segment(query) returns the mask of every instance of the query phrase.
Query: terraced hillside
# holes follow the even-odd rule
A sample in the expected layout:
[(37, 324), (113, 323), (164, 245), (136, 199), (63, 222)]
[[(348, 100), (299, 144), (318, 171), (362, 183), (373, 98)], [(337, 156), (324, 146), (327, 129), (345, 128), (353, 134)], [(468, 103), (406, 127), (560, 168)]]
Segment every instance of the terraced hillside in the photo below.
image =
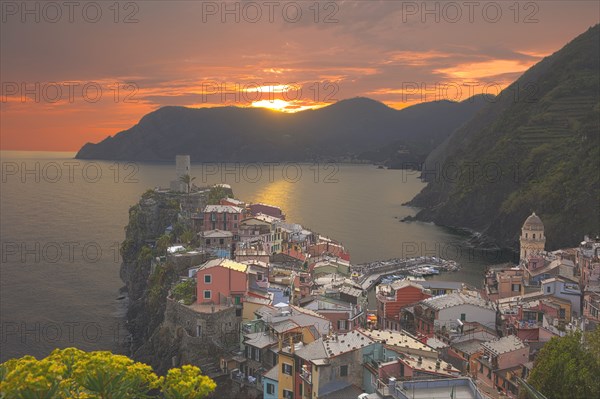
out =
[(581, 240), (583, 234), (598, 234), (600, 227), (600, 78), (600, 29), (597, 25), (575, 39), (559, 51), (541, 61), (500, 94), (496, 102), (487, 106), (465, 125), (456, 131), (427, 157), (424, 176), (430, 183), (410, 204), (423, 208), (416, 219), (432, 221), (442, 225), (468, 228), (481, 232), (503, 246), (516, 247), (520, 227), (524, 219), (533, 211), (540, 215), (546, 226), (547, 249), (575, 245)]

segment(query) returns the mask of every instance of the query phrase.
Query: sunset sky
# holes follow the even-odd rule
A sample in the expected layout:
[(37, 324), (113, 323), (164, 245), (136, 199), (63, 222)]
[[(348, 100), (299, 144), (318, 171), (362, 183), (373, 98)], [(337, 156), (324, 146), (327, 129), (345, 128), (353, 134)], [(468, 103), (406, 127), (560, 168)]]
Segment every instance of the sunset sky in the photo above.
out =
[(465, 2), (429, 2), (426, 9), (422, 2), (364, 1), (232, 2), (150, 1), (122, 2), (116, 8), (113, 2), (80, 3), (71, 10), (61, 0), (48, 7), (45, 2), (17, 2), (2, 2), (0, 61), (1, 87), (0, 149), (5, 150), (77, 151), (85, 142), (97, 142), (135, 124), (145, 114), (167, 104), (194, 107), (231, 105), (262, 106), (290, 112), (323, 106), (341, 99), (365, 96), (399, 109), (419, 102), (443, 99), (464, 100), (473, 94), (495, 93), (517, 78), (525, 70), (599, 22), (600, 8), (598, 1), (478, 2), (470, 9)]

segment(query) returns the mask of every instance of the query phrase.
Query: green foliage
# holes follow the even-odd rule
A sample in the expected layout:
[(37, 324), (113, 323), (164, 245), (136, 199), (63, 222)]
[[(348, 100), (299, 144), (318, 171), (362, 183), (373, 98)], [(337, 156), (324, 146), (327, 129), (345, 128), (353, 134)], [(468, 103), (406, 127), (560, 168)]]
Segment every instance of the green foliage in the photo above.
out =
[(197, 178), (193, 177), (192, 177), (188, 174), (187, 174), (180, 177), (180, 181), (186, 184), (187, 193), (189, 194), (191, 192), (191, 188), (193, 181)]
[(216, 389), (216, 384), (208, 377), (201, 375), (200, 368), (190, 365), (185, 365), (180, 368), (169, 370), (163, 384), (163, 394), (165, 399), (190, 399), (203, 398)]
[(212, 187), (209, 192), (208, 199), (208, 204), (211, 205), (215, 205), (219, 204), (220, 200), (224, 198), (229, 198), (231, 194), (231, 190), (228, 189), (224, 187), (218, 185)]
[(138, 254), (138, 263), (149, 263), (151, 260), (153, 256), (153, 252), (151, 248), (145, 245), (141, 249)]
[(572, 333), (563, 337), (555, 337), (545, 344), (537, 356), (533, 369), (528, 380), (529, 383), (543, 394), (549, 398), (595, 398), (600, 397), (600, 355), (597, 344), (600, 336), (600, 328), (587, 337), (588, 341), (596, 343), (591, 346), (585, 344), (580, 332)]
[(204, 398), (216, 388), (215, 382), (208, 377), (201, 375), (200, 369), (194, 366), (185, 366), (169, 370), (166, 378), (157, 376), (149, 365), (134, 361), (128, 357), (104, 351), (86, 352), (73, 348), (55, 349), (48, 357), (38, 360), (31, 356), (10, 360), (0, 365), (0, 399), (129, 399), (160, 398), (171, 399)]
[(180, 241), (185, 244), (189, 245), (195, 242), (196, 236), (196, 235), (193, 231), (188, 229), (188, 230), (183, 231), (180, 236)]
[(182, 223), (178, 222), (173, 225), (172, 235), (175, 237), (180, 238), (182, 234), (185, 230), (185, 226)]
[[(600, 27), (597, 25), (554, 54), (529, 70), (518, 80), (502, 92), (495, 102), (484, 109), (469, 122), (454, 132), (449, 140), (429, 156), (427, 169), (441, 171), (411, 204), (425, 209), (421, 215), (442, 225), (466, 227), (484, 232), (504, 245), (515, 246), (522, 222), (534, 210), (544, 221), (548, 249), (576, 245), (584, 234), (597, 235), (600, 215), (598, 200), (600, 196), (600, 176), (598, 169), (600, 154), (598, 109), (600, 105), (599, 87), (600, 83)], [(459, 177), (452, 175), (458, 171)]]
[(163, 297), (166, 296), (165, 283), (167, 279), (167, 269), (166, 265), (157, 265), (157, 266), (152, 274), (149, 278), (148, 287), (148, 293), (147, 297), (148, 301), (152, 306), (158, 304)]
[(157, 255), (161, 256), (165, 256), (168, 248), (172, 242), (172, 238), (171, 235), (167, 234), (162, 234), (164, 235), (160, 236), (156, 242), (156, 249)]
[(193, 303), (196, 298), (196, 283), (193, 279), (189, 279), (179, 283), (172, 289), (172, 295), (175, 300), (182, 300), (185, 305), (189, 305)]

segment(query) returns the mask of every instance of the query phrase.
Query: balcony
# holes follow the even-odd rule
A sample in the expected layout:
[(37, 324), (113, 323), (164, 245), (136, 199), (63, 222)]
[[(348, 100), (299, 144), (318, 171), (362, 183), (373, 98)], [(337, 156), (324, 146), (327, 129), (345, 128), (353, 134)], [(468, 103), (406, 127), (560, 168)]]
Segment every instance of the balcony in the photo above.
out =
[(303, 367), (300, 373), (300, 376), (302, 380), (311, 385), (312, 385), (312, 374), (310, 370), (306, 369)]

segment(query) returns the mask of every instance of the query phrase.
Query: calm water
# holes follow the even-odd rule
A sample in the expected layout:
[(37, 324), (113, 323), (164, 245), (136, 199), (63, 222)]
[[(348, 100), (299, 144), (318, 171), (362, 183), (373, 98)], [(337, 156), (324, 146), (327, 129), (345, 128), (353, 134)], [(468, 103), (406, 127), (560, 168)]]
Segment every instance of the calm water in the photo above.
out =
[[(2, 262), (0, 267), (1, 359), (30, 354), (43, 357), (56, 347), (76, 346), (86, 350), (100, 349), (115, 350), (117, 342), (126, 336), (122, 321), (125, 305), (117, 299), (120, 286), (118, 245), (124, 239), (124, 227), (128, 221), (128, 209), (146, 189), (158, 186), (167, 187), (174, 174), (174, 165), (156, 164), (134, 164), (72, 160), (73, 153), (11, 152), (1, 152), (2, 169), (1, 214)], [(350, 251), (353, 263), (407, 256), (432, 255), (458, 259), (463, 265), (463, 270), (438, 278), (480, 284), (483, 261), (478, 254), (460, 247), (462, 238), (434, 225), (422, 223), (402, 223), (398, 220), (417, 211), (401, 206), (423, 188), (415, 173), (380, 169), (365, 165), (342, 165), (336, 168), (304, 164), (287, 166), (261, 165), (259, 174), (257, 166), (192, 165), (192, 173), (198, 185), (225, 182), (231, 185), (237, 197), (247, 201), (272, 203), (283, 208), (289, 221), (296, 222), (341, 241)]]

